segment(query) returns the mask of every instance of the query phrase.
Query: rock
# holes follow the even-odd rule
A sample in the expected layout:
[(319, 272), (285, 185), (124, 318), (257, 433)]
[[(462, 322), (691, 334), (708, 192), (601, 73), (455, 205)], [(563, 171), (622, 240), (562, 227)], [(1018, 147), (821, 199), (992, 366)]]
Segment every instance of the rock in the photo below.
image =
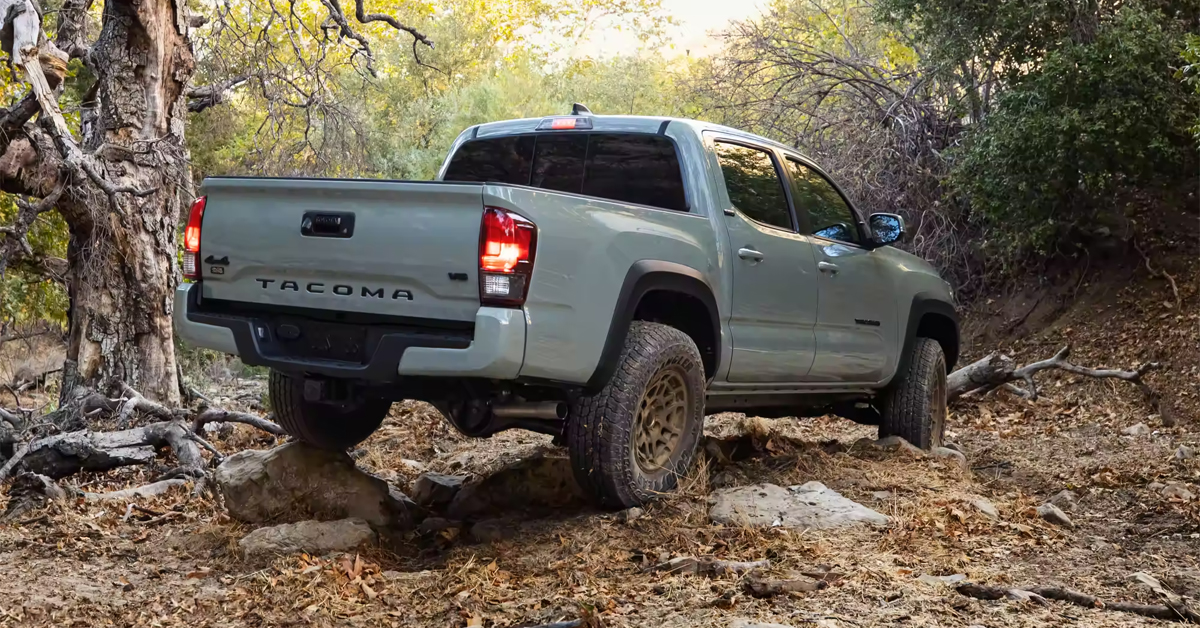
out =
[(891, 521), (889, 517), (852, 501), (816, 481), (802, 485), (785, 488), (772, 484), (760, 484), (716, 491), (710, 497), (710, 519), (715, 523), (747, 527), (832, 528), (864, 523), (884, 526)]
[(349, 518), (359, 518), (376, 527), (411, 528), (421, 517), (421, 511), (411, 500), (382, 480), (357, 468), (345, 453), (321, 450), (299, 442), (291, 442), (269, 450), (246, 450), (230, 456), (216, 470), (215, 479), (231, 517), (246, 522), (293, 522), (311, 519), (329, 520)]
[(1153, 491), (1160, 491), (1165, 488), (1165, 484), (1155, 481), (1157, 482), (1152, 482), (1147, 485), (1147, 489)]
[(791, 626), (782, 624), (758, 622), (735, 617), (729, 624), (729, 628), (794, 628)]
[(1068, 511), (1073, 511), (1077, 503), (1077, 496), (1073, 491), (1067, 490), (1063, 490), (1051, 497), (1049, 503), (1062, 509)]
[(711, 477), (709, 482), (709, 486), (714, 489), (719, 488), (723, 488), (731, 486), (736, 482), (736, 478), (730, 473), (726, 471), (722, 471)]
[(1071, 528), (1074, 528), (1073, 523), (1067, 515), (1055, 505), (1050, 503), (1045, 503), (1037, 508), (1037, 513), (1039, 517), (1055, 525)]
[(1192, 501), (1195, 497), (1193, 493), (1183, 484), (1176, 482), (1169, 482), (1161, 491), (1163, 497), (1171, 500), (1188, 501)]
[(419, 505), (436, 508), (440, 508), (450, 504), (461, 488), (466, 480), (466, 476), (431, 473), (422, 473), (413, 484), (412, 497)]
[(476, 542), (489, 543), (506, 540), (515, 536), (519, 527), (518, 523), (509, 519), (499, 518), (479, 521), (470, 527), (470, 535)]
[(893, 493), (889, 491), (875, 491), (870, 494), (875, 500), (885, 501), (894, 497)]
[(965, 580), (966, 578), (965, 574), (956, 574), (944, 576), (935, 576), (927, 574), (924, 574), (918, 577), (918, 580), (926, 584), (934, 585), (953, 584)]
[(998, 510), (994, 504), (985, 498), (981, 497), (976, 497), (969, 500), (969, 504), (988, 518), (998, 520), (1000, 517)]
[(901, 437), (897, 436), (890, 436), (871, 442), (875, 448), (893, 452), (901, 452), (915, 456), (923, 456), (925, 452)]
[(459, 470), (470, 466), (474, 457), (474, 452), (468, 449), (467, 451), (459, 452), (448, 459), (445, 466), (451, 470)]
[(425, 469), (425, 465), (421, 462), (409, 459), (401, 459), (400, 463), (408, 472), (417, 473), (422, 473)]
[(435, 534), (442, 531), (461, 527), (461, 523), (440, 517), (427, 517), (417, 526), (417, 531), (422, 534)]
[(334, 521), (304, 521), (255, 529), (238, 543), (246, 556), (307, 552), (313, 554), (321, 554), (337, 551), (347, 551), (373, 543), (376, 539), (375, 533), (365, 520), (356, 517)]
[(970, 469), (968, 462), (964, 454), (959, 451), (945, 447), (937, 447), (928, 452), (935, 457), (951, 461), (959, 468), (964, 471), (969, 471)]
[(1151, 434), (1151, 429), (1144, 423), (1138, 423), (1122, 430), (1122, 434), (1132, 436), (1142, 436)]
[(644, 515), (644, 510), (637, 507), (633, 507), (617, 513), (616, 518), (619, 521), (626, 523), (630, 523), (640, 518)]
[(760, 452), (752, 435), (739, 435), (725, 438), (718, 438), (705, 435), (703, 443), (703, 451), (713, 461), (722, 464), (741, 461), (752, 457)]
[(585, 497), (575, 480), (568, 458), (539, 456), (523, 460), (503, 468), (488, 476), (467, 484), (457, 493), (447, 509), (448, 517), (469, 521), (481, 514), (515, 510), (544, 509), (560, 510), (565, 507), (578, 507), (586, 504)]
[(1176, 451), (1174, 455), (1174, 460), (1182, 462), (1188, 460), (1193, 459), (1195, 456), (1193, 449), (1185, 445), (1181, 445)]
[(30, 472), (22, 472), (14, 477), (8, 489), (8, 502), (5, 510), (0, 517), (0, 523), (9, 522), (19, 519), (27, 512), (43, 507), (49, 502), (61, 501), (67, 499), (67, 493), (52, 479), (46, 475)]

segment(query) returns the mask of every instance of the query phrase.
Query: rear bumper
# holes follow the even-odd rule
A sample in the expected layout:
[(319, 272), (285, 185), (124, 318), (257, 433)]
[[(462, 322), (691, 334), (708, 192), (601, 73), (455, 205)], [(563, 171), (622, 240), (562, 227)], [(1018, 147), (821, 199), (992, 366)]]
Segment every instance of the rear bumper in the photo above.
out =
[(176, 290), (174, 301), (174, 325), (178, 336), (189, 344), (236, 355), (246, 364), (269, 367), (285, 372), (304, 372), (338, 378), (384, 383), (397, 381), (401, 376), (431, 376), (500, 379), (517, 379), (524, 360), (526, 333), (526, 323), (523, 310), (517, 309), (480, 307), (476, 315), (473, 338), (456, 333), (393, 329), (378, 334), (363, 362), (302, 358), (286, 355), (272, 331), (272, 322), (268, 317), (205, 312), (198, 305), (199, 284), (183, 284)]

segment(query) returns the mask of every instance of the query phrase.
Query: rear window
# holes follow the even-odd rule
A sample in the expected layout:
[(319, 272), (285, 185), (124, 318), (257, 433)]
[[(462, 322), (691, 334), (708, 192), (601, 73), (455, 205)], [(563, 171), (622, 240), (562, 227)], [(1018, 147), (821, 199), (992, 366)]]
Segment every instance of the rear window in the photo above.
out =
[(494, 182), (525, 185), (558, 191), (576, 193), (612, 200), (686, 212), (687, 208), (678, 156), (671, 141), (661, 135), (596, 133), (548, 133), (474, 140), (464, 143), (453, 156), (444, 177), (445, 181)]

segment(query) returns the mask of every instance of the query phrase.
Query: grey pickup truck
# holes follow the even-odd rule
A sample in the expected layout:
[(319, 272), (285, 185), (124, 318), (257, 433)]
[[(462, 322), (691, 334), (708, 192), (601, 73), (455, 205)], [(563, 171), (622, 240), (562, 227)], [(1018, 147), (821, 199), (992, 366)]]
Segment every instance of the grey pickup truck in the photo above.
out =
[(568, 115), (480, 124), (464, 131), (454, 143), (435, 182), (221, 177), (206, 179), (185, 231), (184, 276), (174, 302), (174, 324), (181, 339), (270, 368), (269, 395), (276, 418), (293, 437), (324, 448), (349, 448), (375, 431), (395, 400), (429, 401), (463, 434), (480, 438), (514, 427), (552, 435), (569, 449), (577, 480), (605, 506), (627, 508), (673, 489), (696, 456), (706, 412), (741, 411), (767, 417), (838, 414), (926, 448), (940, 444), (946, 415), (946, 374), (959, 353), (958, 319), (951, 289), (927, 263), (890, 245), (906, 234), (900, 216), (882, 213), (863, 218), (822, 169), (790, 147), (731, 128), (685, 119), (594, 115), (579, 105)]

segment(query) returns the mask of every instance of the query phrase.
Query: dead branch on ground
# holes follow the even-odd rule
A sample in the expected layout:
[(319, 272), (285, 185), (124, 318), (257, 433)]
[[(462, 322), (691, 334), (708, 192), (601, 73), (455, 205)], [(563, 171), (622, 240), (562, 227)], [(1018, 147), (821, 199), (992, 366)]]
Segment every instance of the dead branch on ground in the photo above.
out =
[(1161, 277), (1167, 279), (1170, 285), (1174, 298), (1175, 311), (1181, 310), (1182, 303), (1178, 288), (1174, 277), (1165, 270), (1157, 270), (1152, 267), (1150, 258), (1134, 241), (1133, 245), (1135, 249), (1143, 259), (1145, 267), (1151, 276), (1157, 278)]
[(1030, 601), (1043, 604), (1048, 600), (1062, 601), (1086, 608), (1098, 608), (1130, 613), (1163, 620), (1192, 623), (1200, 623), (1200, 616), (1178, 597), (1161, 590), (1156, 592), (1164, 597), (1165, 605), (1150, 605), (1127, 602), (1106, 603), (1099, 598), (1080, 592), (1058, 587), (1042, 586), (1032, 586), (1013, 588), (989, 586), (970, 583), (963, 583), (956, 587), (957, 592), (965, 596), (983, 600), (992, 600), (1011, 599), (1021, 601)]
[[(157, 459), (159, 450), (170, 449), (179, 465), (156, 478), (149, 484), (104, 494), (82, 493), (87, 500), (102, 500), (146, 498), (191, 481), (195, 482), (194, 492), (200, 492), (208, 478), (207, 463), (200, 449), (209, 451), (217, 463), (224, 458), (221, 452), (201, 436), (204, 426), (213, 422), (246, 424), (276, 436), (286, 435), (282, 428), (267, 418), (215, 408), (206, 408), (199, 411), (168, 407), (148, 399), (126, 384), (118, 382), (112, 387), (120, 393), (113, 398), (92, 390), (78, 389), (70, 396), (71, 402), (57, 412), (89, 418), (104, 414), (112, 416), (120, 426), (128, 426), (135, 414), (156, 418), (157, 422), (138, 427), (108, 431), (76, 430), (16, 443), (13, 454), (0, 467), (0, 483), (15, 472), (38, 475), (52, 480), (64, 478), (84, 471), (105, 471), (124, 466), (153, 464)], [(3, 411), (0, 418), (19, 430), (24, 422), (8, 411)]]
[[(1064, 347), (1052, 357), (1017, 368), (1011, 357), (994, 352), (975, 362), (952, 372), (947, 379), (947, 398), (952, 401), (969, 393), (986, 393), (998, 388), (1003, 388), (1031, 401), (1038, 399), (1038, 388), (1033, 375), (1043, 370), (1056, 369), (1091, 378), (1114, 378), (1134, 383), (1151, 401), (1153, 405), (1158, 406), (1158, 396), (1142, 379), (1146, 372), (1160, 367), (1159, 363), (1147, 362), (1130, 371), (1110, 369), (1094, 369), (1079, 366), (1068, 361), (1070, 345)], [(1013, 385), (1017, 380), (1025, 383), (1023, 388)]]

